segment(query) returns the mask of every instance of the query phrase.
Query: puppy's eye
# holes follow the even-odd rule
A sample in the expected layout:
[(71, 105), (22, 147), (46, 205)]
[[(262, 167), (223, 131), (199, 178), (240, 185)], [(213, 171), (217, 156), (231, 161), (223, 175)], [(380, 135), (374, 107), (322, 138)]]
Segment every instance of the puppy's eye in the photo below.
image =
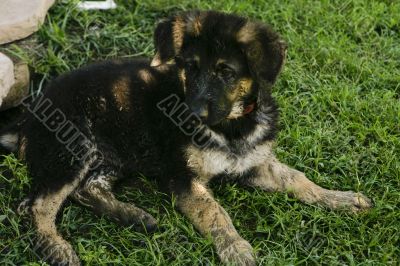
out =
[(224, 64), (220, 64), (217, 69), (217, 75), (225, 80), (229, 80), (234, 78), (236, 74), (236, 72), (230, 67)]

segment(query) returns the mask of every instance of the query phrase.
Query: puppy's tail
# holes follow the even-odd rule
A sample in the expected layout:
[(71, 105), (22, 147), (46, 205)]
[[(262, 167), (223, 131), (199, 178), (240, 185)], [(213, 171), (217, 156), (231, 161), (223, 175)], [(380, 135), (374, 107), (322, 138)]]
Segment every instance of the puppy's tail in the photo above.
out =
[(0, 130), (0, 155), (2, 155), (16, 152), (18, 149), (19, 138), (19, 134), (21, 127), (21, 119), (18, 119), (18, 120), (7, 126), (3, 129)]

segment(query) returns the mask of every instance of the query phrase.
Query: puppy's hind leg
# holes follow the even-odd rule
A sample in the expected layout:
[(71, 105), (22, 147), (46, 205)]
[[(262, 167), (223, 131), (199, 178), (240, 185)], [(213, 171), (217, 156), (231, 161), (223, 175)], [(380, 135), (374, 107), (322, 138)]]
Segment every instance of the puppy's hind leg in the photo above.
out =
[(34, 222), (37, 232), (37, 239), (35, 239), (35, 250), (40, 250), (44, 257), (43, 259), (48, 262), (55, 265), (64, 265), (75, 266), (80, 265), (80, 260), (69, 243), (61, 237), (56, 228), (55, 222), (57, 214), (66, 198), (79, 185), (79, 180), (77, 179), (70, 183), (65, 184), (60, 188), (52, 190), (47, 190), (40, 193), (33, 200), (32, 206), (31, 208)]
[(105, 214), (110, 218), (120, 224), (127, 226), (134, 225), (137, 230), (143, 229), (143, 225), (148, 233), (155, 230), (157, 226), (156, 220), (147, 212), (129, 203), (122, 202), (116, 199), (112, 191), (113, 184), (117, 179), (116, 174), (111, 172), (112, 173), (104, 174), (95, 173), (88, 177), (85, 181), (72, 195), (73, 199), (74, 199), (83, 205), (88, 207), (99, 215)]

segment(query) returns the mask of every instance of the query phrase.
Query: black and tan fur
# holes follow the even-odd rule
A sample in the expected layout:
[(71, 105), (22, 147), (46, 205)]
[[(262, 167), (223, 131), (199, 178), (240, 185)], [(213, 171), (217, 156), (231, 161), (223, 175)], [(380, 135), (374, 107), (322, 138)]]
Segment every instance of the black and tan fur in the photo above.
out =
[[(251, 245), (238, 234), (228, 214), (213, 197), (207, 186), (210, 180), (224, 176), (232, 181), (269, 191), (288, 192), (302, 201), (335, 209), (340, 208), (357, 211), (371, 207), (369, 199), (359, 193), (326, 190), (307, 179), (304, 174), (278, 161), (272, 149), (277, 129), (278, 107), (271, 95), (271, 89), (284, 63), (286, 46), (279, 36), (266, 25), (233, 15), (209, 11), (193, 11), (179, 14), (160, 23), (155, 32), (156, 54), (151, 63), (145, 59), (106, 62), (88, 66), (59, 77), (47, 88), (44, 95), (87, 137), (91, 151), (84, 161), (76, 159), (36, 117), (28, 112), (17, 125), (4, 130), (0, 140), (2, 147), (18, 153), (26, 161), (33, 183), (31, 195), (27, 205), (32, 212), (38, 234), (58, 252), (51, 253), (50, 262), (79, 265), (80, 261), (70, 245), (56, 231), (55, 218), (65, 200), (69, 196), (100, 214), (106, 214), (116, 221), (126, 225), (144, 225), (148, 231), (156, 228), (156, 221), (152, 216), (136, 206), (118, 201), (112, 193), (112, 184), (119, 179), (139, 172), (155, 180), (169, 193), (176, 197), (178, 208), (195, 226), (202, 235), (212, 237), (221, 262), (239, 265), (255, 265), (255, 259)], [(166, 115), (176, 116), (177, 108), (168, 103), (161, 109), (156, 107), (171, 95), (176, 95), (180, 102), (190, 107), (175, 119), (196, 114), (195, 119), (185, 121), (179, 126)], [(201, 129), (207, 145), (197, 145), (191, 136), (182, 132), (182, 125)], [(37, 99), (33, 106), (40, 105)]]

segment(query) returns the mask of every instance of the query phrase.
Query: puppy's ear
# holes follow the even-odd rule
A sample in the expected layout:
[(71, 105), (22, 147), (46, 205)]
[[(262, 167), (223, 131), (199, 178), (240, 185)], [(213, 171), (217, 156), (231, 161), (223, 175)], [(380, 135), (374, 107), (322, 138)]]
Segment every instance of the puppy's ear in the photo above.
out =
[(167, 62), (175, 58), (175, 48), (174, 43), (173, 32), (174, 18), (169, 18), (171, 19), (164, 20), (159, 23), (156, 28), (154, 35), (155, 55), (151, 63), (151, 66), (158, 66)]
[(154, 35), (154, 42), (156, 53), (150, 66), (157, 66), (164, 64), (173, 63), (176, 55), (180, 53), (185, 36), (190, 36), (195, 37), (201, 34), (200, 33), (202, 28), (202, 21), (205, 14), (197, 10), (182, 12), (171, 18), (160, 22), (156, 28)]
[(287, 49), (287, 45), (280, 37), (280, 36), (267, 26), (256, 22), (247, 22), (239, 31), (237, 35), (237, 39), (242, 46), (247, 58), (250, 71), (253, 77), (262, 90), (268, 90), (268, 92), (275, 82), (284, 64)]

